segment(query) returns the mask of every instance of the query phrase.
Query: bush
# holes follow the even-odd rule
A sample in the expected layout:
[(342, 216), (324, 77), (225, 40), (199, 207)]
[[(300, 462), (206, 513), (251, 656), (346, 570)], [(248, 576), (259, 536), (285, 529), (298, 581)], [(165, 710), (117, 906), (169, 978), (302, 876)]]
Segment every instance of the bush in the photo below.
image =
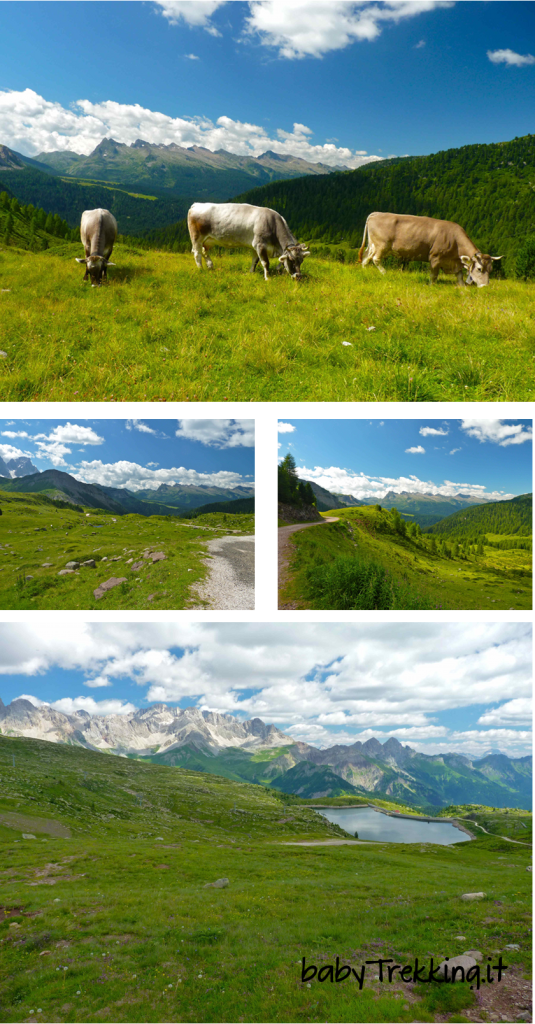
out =
[(313, 599), (317, 607), (327, 610), (433, 610), (434, 606), (427, 597), (420, 594), (405, 580), (395, 579), (389, 571), (379, 564), (356, 557), (342, 556), (325, 565), (315, 566), (309, 569), (306, 576), (307, 584), (307, 596)]

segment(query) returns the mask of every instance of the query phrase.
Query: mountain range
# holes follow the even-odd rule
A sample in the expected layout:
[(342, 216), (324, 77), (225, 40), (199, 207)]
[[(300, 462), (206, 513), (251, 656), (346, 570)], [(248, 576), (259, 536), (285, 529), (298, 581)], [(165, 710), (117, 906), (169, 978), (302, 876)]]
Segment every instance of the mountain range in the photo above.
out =
[(329, 174), (339, 169), (309, 162), (298, 157), (267, 152), (258, 157), (240, 156), (221, 150), (214, 153), (202, 147), (183, 148), (177, 145), (154, 145), (139, 139), (130, 146), (105, 137), (87, 157), (68, 151), (42, 153), (35, 160), (4, 146), (0, 146), (0, 192), (5, 189), (22, 203), (40, 207), (65, 219), (71, 227), (78, 227), (83, 209), (102, 207), (110, 210), (117, 218), (120, 234), (138, 235), (182, 221), (193, 201), (227, 201), (246, 189), (281, 179)]
[(492, 499), (460, 492), (450, 497), (427, 493), (395, 492), (391, 490), (382, 498), (372, 497), (357, 499), (351, 495), (337, 492), (331, 492), (314, 482), (309, 481), (317, 500), (318, 511), (327, 511), (340, 508), (379, 504), (386, 509), (397, 508), (403, 518), (416, 522), (422, 527), (431, 526), (454, 513), (472, 506), (487, 505)]
[(495, 807), (531, 807), (531, 757), (511, 758), (501, 753), (490, 753), (475, 759), (460, 753), (422, 754), (392, 738), (381, 744), (376, 738), (322, 749), (294, 740), (279, 729), (256, 718), (241, 723), (231, 715), (205, 711), (192, 707), (183, 709), (157, 704), (122, 715), (92, 716), (81, 710), (68, 715), (43, 704), (38, 708), (22, 697), (5, 706), (0, 700), (0, 733), (77, 745), (117, 755), (143, 758), (162, 765), (183, 767), (276, 788), (294, 794), (316, 799), (344, 794), (393, 799), (411, 805), (446, 806), (450, 804), (476, 802)]
[(147, 516), (154, 515), (178, 515), (182, 511), (214, 502), (237, 500), (254, 497), (254, 486), (239, 486), (233, 489), (208, 485), (161, 484), (156, 490), (149, 489), (133, 492), (127, 489), (85, 483), (77, 480), (69, 474), (55, 469), (26, 475), (21, 479), (0, 479), (0, 491), (28, 493), (44, 493), (49, 497), (92, 508), (99, 508), (120, 515), (135, 513)]
[(22, 456), (21, 457), (5, 460), (0, 456), (0, 489), (3, 482), (1, 478), (6, 478), (11, 479), (31, 475), (40, 471), (34, 466), (29, 458)]

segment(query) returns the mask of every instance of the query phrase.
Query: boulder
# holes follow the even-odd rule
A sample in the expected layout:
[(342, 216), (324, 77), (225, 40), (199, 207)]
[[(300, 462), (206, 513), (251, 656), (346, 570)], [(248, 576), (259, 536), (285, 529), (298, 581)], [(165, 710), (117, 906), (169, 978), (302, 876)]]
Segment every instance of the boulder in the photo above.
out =
[(455, 967), (463, 968), (464, 975), (459, 971), (455, 977), (455, 982), (460, 982), (466, 979), (466, 975), (470, 968), (477, 966), (477, 962), (473, 957), (465, 955), (461, 955), (442, 961), (437, 968), (437, 976), (439, 981), (446, 981), (446, 967), (448, 971), (447, 979), (450, 984), (452, 981), (452, 972)]
[(138, 562), (133, 563), (131, 567), (131, 571), (137, 571), (143, 566), (143, 562), (142, 561), (138, 561)]
[(224, 888), (229, 885), (229, 878), (221, 878), (212, 883), (206, 883), (203, 887)]
[(23, 833), (22, 836), (23, 839), (36, 839), (36, 836), (32, 834), (27, 834)]
[(96, 600), (98, 600), (103, 597), (106, 592), (123, 583), (127, 582), (126, 578), (117, 578), (113, 577), (98, 586), (94, 591), (94, 596)]
[(153, 563), (159, 561), (166, 559), (166, 556), (164, 552), (154, 552), (156, 553), (151, 553), (150, 557)]
[(80, 567), (80, 563), (76, 561), (68, 561), (70, 562), (66, 563), (66, 568), (74, 570), (79, 568)]
[(477, 962), (481, 962), (483, 959), (483, 955), (480, 951), (476, 950), (469, 950), (464, 952), (464, 955), (471, 957), (477, 961)]
[(74, 570), (72, 569), (63, 569), (58, 572), (58, 575), (61, 575), (74, 574)]
[(87, 567), (94, 568), (96, 567), (96, 563), (94, 559), (89, 559), (81, 563), (82, 568), (83, 567)]
[(516, 944), (507, 944), (504, 949), (519, 950), (520, 950), (520, 945)]
[(484, 892), (478, 892), (476, 893), (470, 893), (462, 894), (460, 898), (465, 901), (473, 901), (483, 899), (488, 895)]

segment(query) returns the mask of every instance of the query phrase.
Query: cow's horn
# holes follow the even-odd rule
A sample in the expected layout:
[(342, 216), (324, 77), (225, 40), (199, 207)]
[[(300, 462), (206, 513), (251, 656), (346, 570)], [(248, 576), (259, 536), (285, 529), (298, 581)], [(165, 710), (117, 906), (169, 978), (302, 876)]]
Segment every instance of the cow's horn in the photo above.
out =
[(499, 260), (505, 257), (503, 256), (499, 256), (497, 257), (491, 257), (492, 260)]
[(117, 266), (116, 264), (108, 261), (106, 261), (106, 266)]
[(76, 262), (80, 263), (87, 264), (87, 259), (85, 258), (75, 258)]

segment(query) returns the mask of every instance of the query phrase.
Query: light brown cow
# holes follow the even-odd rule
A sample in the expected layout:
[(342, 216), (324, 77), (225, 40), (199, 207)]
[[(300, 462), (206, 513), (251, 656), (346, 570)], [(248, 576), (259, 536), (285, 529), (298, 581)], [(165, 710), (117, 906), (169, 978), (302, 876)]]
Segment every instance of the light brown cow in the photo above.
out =
[[(480, 287), (488, 285), (493, 261), (503, 258), (482, 254), (477, 248), (460, 225), (453, 222), (432, 218), (401, 214), (374, 212), (367, 219), (361, 248), (359, 252), (359, 261), (365, 267), (371, 260), (382, 274), (386, 272), (380, 261), (390, 252), (404, 261), (417, 261), (430, 262), (430, 283), (436, 283), (439, 271), (456, 275), (458, 285), (474, 284)], [(362, 258), (367, 236), (368, 240), (366, 255)], [(468, 272), (465, 283), (462, 275), (465, 268)]]
[(107, 210), (99, 208), (84, 211), (81, 220), (80, 232), (85, 251), (85, 258), (75, 258), (78, 263), (85, 264), (86, 270), (83, 280), (87, 281), (90, 277), (93, 288), (101, 285), (102, 278), (107, 279), (107, 266), (115, 266), (110, 260), (118, 229), (115, 217)]

